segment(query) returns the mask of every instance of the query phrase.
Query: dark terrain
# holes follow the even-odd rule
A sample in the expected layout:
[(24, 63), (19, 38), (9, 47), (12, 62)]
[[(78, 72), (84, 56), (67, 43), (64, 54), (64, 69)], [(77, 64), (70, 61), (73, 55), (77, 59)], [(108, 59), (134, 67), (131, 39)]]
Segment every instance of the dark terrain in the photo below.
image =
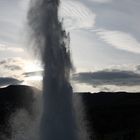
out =
[(140, 138), (140, 93), (131, 93), (121, 92), (113, 93), (109, 93), (99, 92), (101, 93), (94, 94), (86, 93), (80, 95), (82, 95), (82, 99), (84, 103), (85, 107), (86, 115), (87, 118), (90, 123), (89, 124), (92, 131), (91, 133), (93, 134), (93, 131), (96, 135), (97, 140), (139, 140)]
[[(124, 92), (108, 93), (101, 92), (99, 93), (93, 93), (95, 94), (87, 93), (78, 93), (82, 98), (83, 103), (85, 107), (86, 115), (86, 119), (87, 119), (89, 123), (88, 124), (92, 135), (91, 138), (92, 139), (96, 138), (98, 140), (140, 140), (140, 93), (128, 93)], [(34, 96), (35, 92), (40, 92), (39, 90), (26, 86), (19, 86), (13, 85), (15, 86), (10, 86), (6, 88), (1, 88), (0, 91), (0, 139), (3, 140), (1, 137), (3, 134), (10, 138), (11, 134), (11, 127), (9, 121), (11, 115), (19, 109), (25, 109), (30, 115), (31, 116), (33, 115), (32, 110), (33, 112), (33, 104), (38, 96)], [(97, 135), (93, 138), (93, 134)]]
[(9, 122), (11, 115), (20, 109), (25, 109), (31, 116), (32, 114), (32, 105), (35, 99), (34, 98), (34, 91), (31, 87), (25, 86), (12, 85), (10, 86), (5, 88), (1, 88), (0, 91), (0, 140), (2, 140), (6, 139), (2, 137), (6, 136), (8, 138), (12, 137), (11, 136), (11, 126)]

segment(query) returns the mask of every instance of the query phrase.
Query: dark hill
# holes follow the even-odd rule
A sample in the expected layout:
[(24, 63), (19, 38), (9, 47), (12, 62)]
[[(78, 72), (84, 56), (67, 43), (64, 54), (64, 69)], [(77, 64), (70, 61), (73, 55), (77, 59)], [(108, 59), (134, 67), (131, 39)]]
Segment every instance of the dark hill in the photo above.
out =
[(128, 93), (124, 92), (108, 93), (101, 92), (95, 94), (85, 93), (81, 94), (84, 104), (87, 118), (90, 123), (89, 123), (91, 130), (94, 130), (98, 140), (139, 140), (140, 138), (140, 94), (138, 93)]
[[(99, 140), (139, 140), (140, 138), (140, 93), (128, 93), (124, 92), (108, 93), (107, 93), (102, 92), (93, 94), (89, 93), (79, 93), (79, 94), (82, 98), (83, 103), (85, 107), (86, 119), (87, 119), (89, 123), (88, 123), (92, 134), (96, 134), (96, 139)], [(35, 96), (35, 91), (40, 93), (40, 91), (34, 88), (27, 86), (19, 86), (13, 85), (15, 86), (10, 86), (5, 88), (1, 88), (0, 91), (0, 140), (5, 140), (1, 138), (1, 134), (5, 134), (5, 135), (10, 137), (11, 135), (11, 127), (9, 121), (11, 114), (15, 112), (19, 109), (24, 109), (28, 112), (30, 116), (32, 116), (33, 108), (33, 104), (38, 96)], [(91, 139), (93, 139), (92, 136)]]
[(36, 91), (32, 88), (27, 86), (25, 86), (12, 85), (5, 88), (0, 88), (0, 140), (3, 140), (3, 135), (7, 136), (5, 137), (10, 137), (11, 135), (11, 126), (9, 122), (10, 116), (18, 110), (21, 109), (25, 109), (31, 116), (32, 112), (32, 105), (35, 99), (34, 96), (34, 91)]

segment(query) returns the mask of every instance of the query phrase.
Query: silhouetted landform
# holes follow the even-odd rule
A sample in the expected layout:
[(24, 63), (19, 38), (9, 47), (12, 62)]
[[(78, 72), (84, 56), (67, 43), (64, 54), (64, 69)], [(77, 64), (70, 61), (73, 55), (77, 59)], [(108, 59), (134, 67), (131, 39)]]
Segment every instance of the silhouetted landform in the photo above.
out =
[(34, 89), (30, 87), (26, 86), (12, 85), (5, 88), (1, 88), (0, 91), (0, 140), (3, 140), (3, 136), (10, 138), (11, 136), (11, 126), (9, 121), (12, 114), (16, 112), (16, 111), (20, 109), (25, 109), (31, 116), (32, 114), (32, 105), (34, 101)]
[[(95, 94), (87, 93), (78, 93), (82, 98), (83, 103), (85, 107), (85, 111), (86, 115), (85, 116), (88, 121), (88, 126), (91, 133), (92, 134), (91, 139), (97, 138), (94, 140), (140, 140), (140, 93), (133, 93), (121, 92), (109, 93), (101, 92), (99, 93), (93, 93)], [(34, 88), (26, 86), (18, 85), (13, 85), (8, 87), (0, 89), (0, 139), (3, 140), (1, 137), (3, 134), (10, 138), (11, 134), (11, 127), (9, 121), (11, 115), (15, 112), (20, 109), (25, 109), (32, 117), (33, 106), (35, 101), (38, 96), (35, 96), (35, 92), (40, 92), (40, 91)], [(42, 94), (38, 94), (39, 96)]]
[(91, 133), (96, 135), (97, 140), (139, 140), (140, 138), (140, 94), (138, 93), (117, 92), (113, 93), (113, 92), (108, 93), (102, 92), (94, 94), (86, 93), (81, 94), (85, 106), (86, 116), (89, 122), (89, 127), (90, 127), (92, 131)]

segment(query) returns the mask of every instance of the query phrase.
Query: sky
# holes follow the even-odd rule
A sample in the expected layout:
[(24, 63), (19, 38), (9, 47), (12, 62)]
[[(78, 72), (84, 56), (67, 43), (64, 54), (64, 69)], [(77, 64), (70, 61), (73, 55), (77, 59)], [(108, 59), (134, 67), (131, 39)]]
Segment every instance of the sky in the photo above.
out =
[[(75, 67), (75, 71), (71, 79), (72, 84), (75, 91), (88, 91), (92, 92), (105, 91), (123, 91), (136, 92), (140, 91), (140, 35), (140, 27), (139, 29), (140, 21), (139, 17), (140, 7), (140, 0), (61, 0), (61, 4), (59, 10), (59, 18), (64, 20), (63, 24), (67, 32), (70, 32), (71, 42), (71, 51), (72, 61)], [(41, 69), (39, 60), (33, 56), (31, 47), (29, 47), (26, 16), (29, 5), (29, 0), (0, 0), (0, 65), (1, 63), (0, 77), (5, 79), (3, 84), (0, 78), (0, 85), (8, 84), (10, 83), (15, 84), (23, 82), (23, 84), (40, 85), (39, 81), (43, 78), (40, 77), (41, 73), (37, 71), (43, 70)], [(28, 72), (32, 72), (32, 74), (28, 74)]]

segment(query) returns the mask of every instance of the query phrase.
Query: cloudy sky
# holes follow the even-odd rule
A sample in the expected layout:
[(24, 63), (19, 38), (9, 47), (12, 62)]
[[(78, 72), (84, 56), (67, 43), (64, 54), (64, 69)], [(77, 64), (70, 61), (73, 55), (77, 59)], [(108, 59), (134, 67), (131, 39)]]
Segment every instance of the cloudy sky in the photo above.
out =
[[(126, 91), (140, 91), (140, 35), (140, 27), (139, 29), (140, 21), (139, 17), (140, 7), (140, 0), (61, 0), (61, 4), (59, 12), (60, 18), (64, 17), (64, 25), (67, 31), (69, 31), (71, 36), (71, 42), (72, 60), (74, 64), (76, 71), (72, 78), (72, 83), (75, 91), (90, 91), (94, 92), (101, 91), (117, 91), (121, 90)], [(31, 49), (26, 42), (27, 38), (26, 17), (28, 6), (29, 0), (0, 0), (0, 64), (1, 69), (0, 73), (0, 77), (5, 78), (5, 81), (10, 82), (12, 81), (12, 79), (8, 79), (13, 77), (13, 83), (17, 82), (21, 83), (22, 79), (27, 84), (31, 83), (29, 79), (40, 80), (39, 76), (42, 73), (38, 73), (38, 70), (40, 70), (39, 63), (36, 59), (31, 56)], [(27, 74), (27, 72), (34, 72), (31, 74)], [(33, 71), (33, 69), (37, 71), (37, 74)], [(32, 82), (32, 86), (36, 83)], [(1, 79), (0, 82), (1, 85)]]

